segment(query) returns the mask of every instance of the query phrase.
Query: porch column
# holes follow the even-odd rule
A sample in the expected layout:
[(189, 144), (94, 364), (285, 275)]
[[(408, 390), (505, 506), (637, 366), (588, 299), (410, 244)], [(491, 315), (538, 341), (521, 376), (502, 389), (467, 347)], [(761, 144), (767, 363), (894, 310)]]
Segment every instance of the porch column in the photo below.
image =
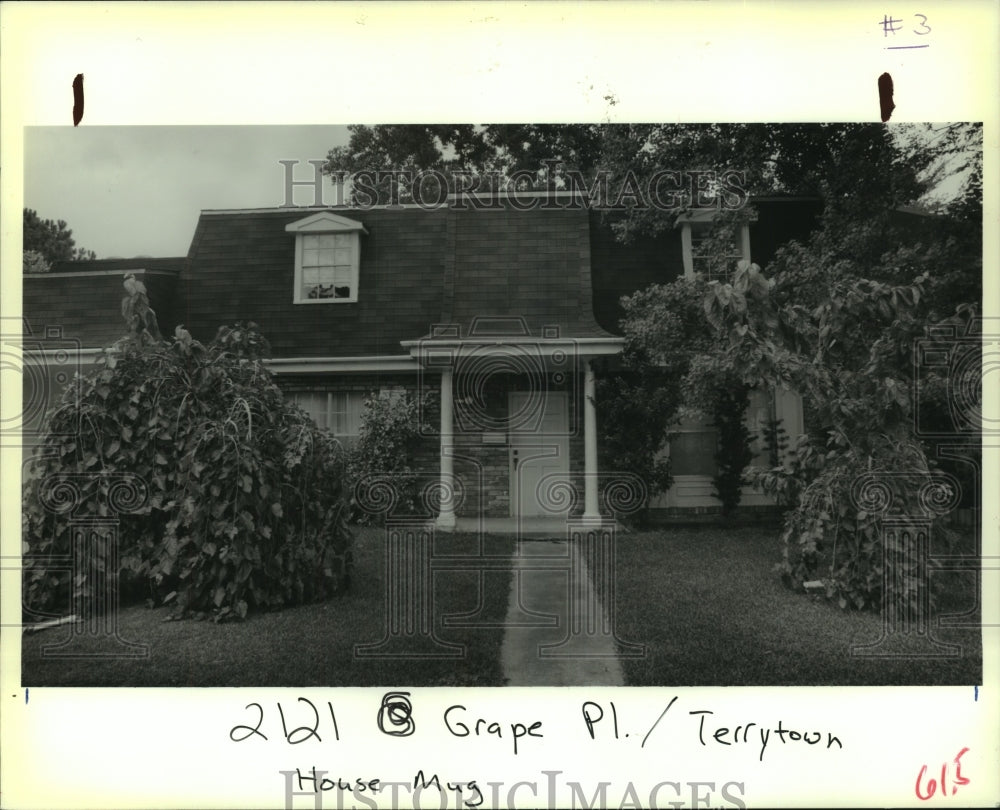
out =
[(456, 523), (453, 502), (453, 450), (454, 446), (453, 435), (453, 369), (449, 367), (442, 370), (440, 402), (440, 472), (441, 494), (440, 512), (436, 520), (436, 526), (444, 531), (454, 530)]
[(585, 508), (583, 516), (583, 520), (601, 522), (598, 500), (598, 473), (597, 450), (596, 411), (594, 402), (595, 396), (595, 375), (589, 360), (584, 360), (584, 386), (583, 397), (584, 419), (585, 459)]

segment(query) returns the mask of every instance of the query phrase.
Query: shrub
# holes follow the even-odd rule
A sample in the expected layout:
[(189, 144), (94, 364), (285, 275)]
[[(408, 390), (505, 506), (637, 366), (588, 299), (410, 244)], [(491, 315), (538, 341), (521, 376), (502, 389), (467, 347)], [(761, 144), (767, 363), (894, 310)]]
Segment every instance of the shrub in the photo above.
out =
[(359, 524), (370, 524), (384, 517), (390, 512), (411, 514), (417, 511), (418, 485), (417, 476), (412, 466), (414, 456), (420, 440), (419, 419), (420, 410), (410, 393), (401, 391), (383, 391), (369, 397), (363, 406), (358, 440), (349, 453), (348, 469), (352, 487), (352, 519)]
[(142, 283), (128, 277), (123, 310), (130, 332), (102, 355), (94, 371), (73, 382), (48, 424), (48, 432), (31, 465), (24, 492), (24, 534), (30, 553), (25, 566), (26, 605), (30, 610), (61, 610), (71, 597), (104, 586), (83, 570), (74, 577), (52, 565), (55, 557), (74, 553), (71, 515), (46, 503), (46, 492), (59, 485), (75, 488), (76, 518), (107, 516), (110, 490), (118, 473), (132, 474), (146, 490), (133, 511), (119, 518), (119, 554), (122, 585), (144, 583), (155, 598), (176, 604), (180, 613), (211, 612), (217, 618), (244, 617), (250, 608), (264, 609), (322, 599), (343, 590), (349, 582), (351, 537), (345, 525), (344, 458), (337, 441), (315, 426), (303, 410), (285, 400), (262, 360), (267, 345), (254, 324), (223, 327), (211, 343), (204, 346), (179, 326), (172, 341), (160, 340)]
[(715, 457), (718, 472), (712, 482), (725, 514), (732, 514), (740, 503), (743, 470), (753, 457), (750, 435), (744, 423), (750, 388), (728, 369), (715, 367), (710, 356), (717, 340), (704, 314), (704, 298), (711, 284), (700, 276), (693, 279), (680, 278), (669, 284), (654, 284), (622, 300), (625, 316), (622, 324), (626, 340), (621, 369), (599, 381), (597, 392), (601, 410), (602, 448), (610, 468), (634, 471), (647, 482), (650, 495), (668, 488), (672, 482), (669, 463), (661, 454), (670, 429), (686, 415), (699, 412), (709, 415), (719, 432), (719, 445)]

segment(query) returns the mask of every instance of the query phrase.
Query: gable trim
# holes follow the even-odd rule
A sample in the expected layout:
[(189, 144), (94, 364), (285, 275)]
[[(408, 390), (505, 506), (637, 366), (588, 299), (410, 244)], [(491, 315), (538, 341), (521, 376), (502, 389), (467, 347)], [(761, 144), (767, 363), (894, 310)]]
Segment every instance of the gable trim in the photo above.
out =
[(363, 224), (357, 221), (325, 211), (313, 215), (286, 225), (285, 230), (290, 233), (321, 233), (354, 232), (368, 233)]

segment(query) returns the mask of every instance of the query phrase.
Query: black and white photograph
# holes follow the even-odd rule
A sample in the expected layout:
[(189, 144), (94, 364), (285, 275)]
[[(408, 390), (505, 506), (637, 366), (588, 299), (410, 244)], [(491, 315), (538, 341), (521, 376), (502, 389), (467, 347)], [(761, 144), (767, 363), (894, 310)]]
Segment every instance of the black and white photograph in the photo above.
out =
[[(996, 281), (996, 116), (979, 90), (935, 87), (937, 106), (919, 97), (933, 64), (956, 76), (954, 28), (964, 19), (996, 20), (970, 1), (948, 18), (936, 8), (829, 12), (824, 43), (857, 25), (842, 76), (803, 66), (802, 16), (704, 3), (706, 17), (637, 2), (628, 21), (595, 4), (409, 4), (422, 47), (407, 52), (403, 7), (392, 3), (247, 8), (223, 36), (225, 14), (153, 3), (178, 30), (119, 25), (70, 13), (48, 32), (2, 10), (25, 34), (6, 63), (4, 140), (2, 373), (4, 750), (23, 750), (2, 788), (12, 807), (594, 807), (919, 806), (1000, 799), (991, 716), (996, 707), (996, 375), (1000, 344)], [(76, 18), (80, 44), (119, 32), (92, 69), (69, 33)], [(547, 68), (537, 43), (556, 31), (578, 39)], [(806, 76), (865, 105), (820, 101)], [(657, 30), (688, 51), (656, 56)], [(16, 90), (9, 65), (39, 68)]]
[[(24, 423), (25, 631), (21, 675), (26, 686), (568, 686), (969, 685), (981, 682), (979, 539), (982, 126), (970, 124), (438, 125), (42, 129), (26, 131), (23, 312), (37, 363), (24, 378)], [(305, 662), (287, 656), (288, 644), (322, 648)], [(288, 157), (308, 144), (321, 158)]]

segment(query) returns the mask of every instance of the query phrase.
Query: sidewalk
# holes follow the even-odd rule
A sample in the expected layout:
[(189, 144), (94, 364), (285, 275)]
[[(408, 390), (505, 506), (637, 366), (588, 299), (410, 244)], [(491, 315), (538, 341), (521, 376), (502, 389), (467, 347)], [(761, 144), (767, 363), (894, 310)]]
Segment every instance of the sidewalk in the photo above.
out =
[(567, 540), (527, 541), (519, 544), (520, 556), (516, 556), (501, 656), (507, 686), (624, 685), (624, 677), (612, 636), (607, 631), (604, 610), (595, 592), (584, 561)]

